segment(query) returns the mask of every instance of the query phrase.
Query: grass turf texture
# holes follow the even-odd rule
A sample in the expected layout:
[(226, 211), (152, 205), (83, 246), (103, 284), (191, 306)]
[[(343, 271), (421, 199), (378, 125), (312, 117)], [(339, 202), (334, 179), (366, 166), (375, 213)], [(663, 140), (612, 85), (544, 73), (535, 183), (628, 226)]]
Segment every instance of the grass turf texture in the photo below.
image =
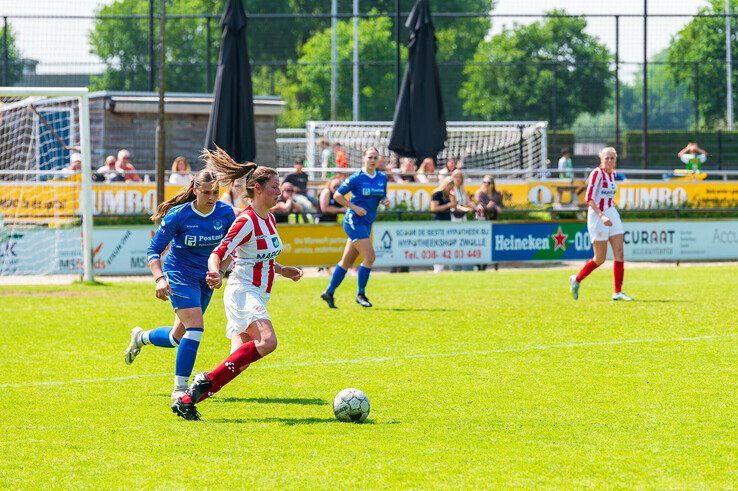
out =
[[(638, 300), (628, 304), (611, 302), (611, 270), (606, 266), (584, 281), (578, 303), (568, 296), (568, 271), (538, 270), (373, 276), (367, 293), (376, 308), (363, 309), (354, 303), (356, 277), (348, 278), (336, 296), (339, 310), (329, 311), (318, 297), (328, 278), (309, 278), (297, 283), (278, 281), (269, 307), (281, 343), (275, 353), (254, 365), (215, 397), (198, 405), (205, 421), (191, 423), (175, 417), (168, 408), (175, 351), (146, 346), (132, 367), (121, 359), (132, 325), (163, 326), (173, 317), (168, 305), (155, 300), (150, 283), (0, 288), (0, 310), (3, 322), (0, 350), (2, 437), (0, 444), (0, 488), (327, 488), (555, 486), (690, 488), (734, 486), (738, 479), (738, 362), (738, 301), (738, 267), (700, 267), (627, 270), (625, 290)], [(195, 372), (211, 368), (228, 353), (221, 290), (212, 300)], [(364, 389), (373, 404), (368, 423), (360, 425), (336, 422), (332, 413), (332, 396), (347, 386)]]

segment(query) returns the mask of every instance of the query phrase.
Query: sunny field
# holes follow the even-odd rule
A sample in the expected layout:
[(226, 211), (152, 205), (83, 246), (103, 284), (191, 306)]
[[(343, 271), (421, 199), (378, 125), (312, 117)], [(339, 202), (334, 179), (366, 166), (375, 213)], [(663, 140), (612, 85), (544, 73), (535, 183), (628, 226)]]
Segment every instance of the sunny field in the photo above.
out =
[[(738, 268), (716, 266), (627, 270), (625, 291), (638, 300), (630, 304), (609, 301), (611, 278), (609, 266), (586, 280), (578, 303), (567, 296), (567, 270), (535, 270), (374, 276), (367, 291), (376, 308), (364, 310), (353, 302), (355, 278), (349, 278), (336, 295), (340, 310), (330, 312), (318, 297), (328, 278), (308, 278), (297, 284), (279, 281), (269, 307), (281, 344), (275, 353), (252, 367), (212, 399), (199, 405), (202, 422), (188, 422), (174, 416), (168, 407), (175, 351), (147, 346), (131, 367), (121, 359), (131, 327), (165, 325), (173, 317), (168, 306), (155, 300), (151, 282), (61, 287), (0, 287), (0, 413), (3, 419), (0, 446), (0, 488), (188, 489), (569, 487), (730, 488), (738, 485)], [(213, 368), (229, 351), (223, 334), (224, 312), (219, 291), (206, 316), (206, 330), (195, 371)], [(373, 404), (368, 423), (360, 425), (336, 422), (332, 413), (332, 396), (347, 386), (364, 389)]]

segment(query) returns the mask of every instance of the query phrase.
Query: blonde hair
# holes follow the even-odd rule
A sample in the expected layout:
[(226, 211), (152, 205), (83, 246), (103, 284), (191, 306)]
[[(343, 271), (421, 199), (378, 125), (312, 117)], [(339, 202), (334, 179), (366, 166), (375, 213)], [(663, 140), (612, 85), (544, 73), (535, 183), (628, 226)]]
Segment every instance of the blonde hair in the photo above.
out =
[(174, 172), (179, 172), (178, 167), (178, 163), (180, 162), (184, 162), (185, 164), (185, 171), (183, 172), (191, 172), (191, 167), (187, 159), (183, 156), (177, 156), (172, 163), (171, 172), (176, 173)]
[(602, 158), (605, 154), (610, 153), (611, 153), (615, 156), (616, 160), (618, 155), (615, 148), (610, 146), (611, 147), (606, 147), (602, 149), (599, 153), (599, 157)]
[(449, 188), (451, 184), (452, 186), (454, 183), (452, 177), (448, 176), (443, 178), (443, 180), (441, 180), (439, 184), (432, 192), (433, 193), (440, 191), (446, 194), (450, 194), (450, 189), (446, 189)]
[(253, 162), (239, 163), (235, 162), (224, 150), (216, 146), (215, 150), (204, 149), (200, 157), (205, 163), (205, 169), (215, 173), (220, 183), (226, 186), (231, 186), (234, 181), (243, 178), (246, 195), (250, 198), (254, 198), (254, 190), (257, 183), (262, 187), (271, 179), (279, 176), (275, 169), (263, 166), (259, 166)]
[(183, 188), (174, 196), (158, 205), (155, 212), (150, 218), (153, 222), (158, 223), (167, 213), (172, 207), (188, 202), (194, 201), (196, 197), (194, 190), (197, 186), (198, 190), (203, 183), (216, 182), (217, 178), (216, 174), (207, 169), (203, 169), (197, 173), (187, 186)]

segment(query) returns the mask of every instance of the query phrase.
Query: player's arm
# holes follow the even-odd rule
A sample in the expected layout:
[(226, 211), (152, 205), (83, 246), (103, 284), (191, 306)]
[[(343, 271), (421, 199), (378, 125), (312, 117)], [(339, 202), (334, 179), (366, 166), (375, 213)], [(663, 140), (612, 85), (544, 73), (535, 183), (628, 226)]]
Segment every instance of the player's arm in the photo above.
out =
[(294, 281), (299, 281), (303, 275), (303, 271), (299, 268), (290, 266), (284, 266), (280, 264), (275, 262), (274, 267), (276, 273), (281, 275), (286, 278), (291, 279)]
[(176, 222), (176, 215), (173, 213), (168, 213), (161, 222), (147, 249), (147, 256), (148, 264), (156, 285), (155, 296), (165, 302), (171, 294), (171, 288), (163, 272), (161, 260), (161, 255), (173, 239), (177, 229)]

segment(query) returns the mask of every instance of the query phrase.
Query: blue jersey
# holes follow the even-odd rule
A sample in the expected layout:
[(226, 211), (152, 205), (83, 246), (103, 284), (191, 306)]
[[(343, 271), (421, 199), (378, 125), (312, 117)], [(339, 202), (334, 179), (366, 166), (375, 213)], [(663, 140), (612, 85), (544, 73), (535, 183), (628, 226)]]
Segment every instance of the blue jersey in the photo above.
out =
[(363, 217), (359, 217), (351, 210), (347, 210), (346, 217), (355, 219), (364, 220), (372, 224), (376, 217), (377, 209), (381, 200), (386, 196), (387, 184), (387, 178), (386, 174), (380, 171), (376, 171), (374, 177), (371, 177), (362, 170), (352, 174), (352, 175), (338, 187), (337, 192), (342, 195), (352, 192), (351, 203), (365, 209), (368, 213)]
[(177, 272), (196, 279), (203, 279), (207, 272), (207, 262), (210, 255), (220, 242), (235, 219), (235, 214), (231, 206), (222, 202), (218, 201), (211, 212), (205, 216), (194, 208), (194, 202), (185, 203), (171, 208), (162, 220), (147, 250), (147, 262), (160, 257), (165, 248), (171, 243), (170, 250), (163, 263), (164, 272)]

